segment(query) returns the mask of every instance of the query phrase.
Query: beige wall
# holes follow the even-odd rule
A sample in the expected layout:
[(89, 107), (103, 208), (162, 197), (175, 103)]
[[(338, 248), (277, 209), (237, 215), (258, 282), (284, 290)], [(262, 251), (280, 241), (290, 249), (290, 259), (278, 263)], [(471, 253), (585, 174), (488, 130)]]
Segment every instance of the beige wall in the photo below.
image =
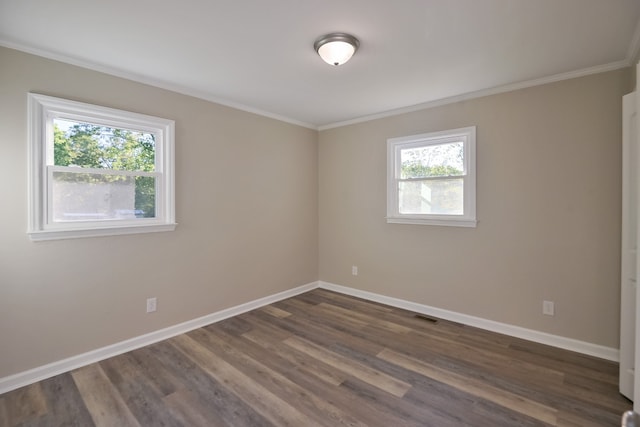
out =
[[(612, 347), (618, 344), (619, 289), (621, 96), (631, 87), (631, 70), (621, 70), (478, 99), (331, 130), (317, 132), (148, 86), (0, 47), (0, 343), (0, 378), (320, 279), (326, 281), (472, 315)], [(176, 120), (177, 228), (176, 232), (32, 243), (26, 235), (26, 93), (30, 91), (170, 118)], [(478, 126), (478, 225), (477, 229), (389, 224), (385, 222), (386, 138), (474, 125)], [(556, 301), (556, 317), (541, 315), (542, 298)], [(146, 297), (158, 297), (158, 312), (148, 315), (144, 311)], [(351, 265), (359, 266), (359, 276), (351, 276)]]
[[(317, 137), (318, 132), (159, 89), (0, 47), (0, 301), (0, 378), (29, 369), (317, 280)], [(31, 243), (27, 236), (26, 103), (29, 91), (169, 118), (176, 121), (176, 211), (178, 226), (176, 232)], [(158, 297), (158, 312), (145, 315), (146, 297)]]
[[(621, 188), (621, 96), (631, 87), (629, 68), (458, 103), (320, 132), (319, 148), (320, 272), (321, 280), (496, 321), (616, 348), (619, 340), (619, 295)], [(477, 228), (466, 228), (386, 224), (386, 138), (471, 126), (477, 126), (477, 209), (479, 222)], [(556, 301), (556, 317), (542, 316), (542, 299)], [(351, 276), (351, 265), (359, 266), (359, 276)]]

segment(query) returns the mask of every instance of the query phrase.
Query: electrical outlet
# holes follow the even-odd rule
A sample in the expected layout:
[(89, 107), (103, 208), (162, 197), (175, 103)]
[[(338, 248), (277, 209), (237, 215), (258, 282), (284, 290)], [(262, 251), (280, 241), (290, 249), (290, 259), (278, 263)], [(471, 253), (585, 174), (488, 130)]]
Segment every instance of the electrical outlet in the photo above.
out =
[(543, 314), (545, 315), (554, 316), (555, 312), (555, 306), (553, 301), (545, 301), (547, 300), (543, 301)]
[(153, 298), (148, 298), (146, 302), (146, 312), (148, 313), (155, 312), (157, 308), (157, 298), (155, 297), (151, 297)]
[(353, 276), (357, 276), (358, 274), (358, 267), (356, 266), (352, 266), (352, 274)]

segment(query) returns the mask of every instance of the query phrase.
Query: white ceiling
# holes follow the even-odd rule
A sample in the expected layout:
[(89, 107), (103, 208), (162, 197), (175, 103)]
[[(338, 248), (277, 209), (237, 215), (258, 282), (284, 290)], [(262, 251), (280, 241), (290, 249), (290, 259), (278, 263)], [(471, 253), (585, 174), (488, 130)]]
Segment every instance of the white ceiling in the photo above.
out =
[[(640, 47), (640, 0), (217, 0), (93, 0), (0, 0), (0, 45), (10, 47), (167, 88), (217, 102), (315, 128), (323, 128), (461, 96), (523, 86), (627, 66), (637, 60)], [(313, 41), (319, 36), (332, 31), (350, 32), (361, 40), (361, 47), (351, 61), (340, 67), (327, 66), (313, 50)]]

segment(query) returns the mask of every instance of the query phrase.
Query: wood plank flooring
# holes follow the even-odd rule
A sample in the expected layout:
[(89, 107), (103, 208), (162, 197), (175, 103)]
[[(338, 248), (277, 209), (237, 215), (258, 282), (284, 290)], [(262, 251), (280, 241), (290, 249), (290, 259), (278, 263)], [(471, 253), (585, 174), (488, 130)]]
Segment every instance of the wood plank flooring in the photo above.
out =
[(621, 414), (632, 406), (617, 390), (618, 364), (441, 320), (433, 323), (410, 312), (318, 289), (114, 358), (112, 358), (0, 395), (0, 426), (392, 426), (619, 426)]

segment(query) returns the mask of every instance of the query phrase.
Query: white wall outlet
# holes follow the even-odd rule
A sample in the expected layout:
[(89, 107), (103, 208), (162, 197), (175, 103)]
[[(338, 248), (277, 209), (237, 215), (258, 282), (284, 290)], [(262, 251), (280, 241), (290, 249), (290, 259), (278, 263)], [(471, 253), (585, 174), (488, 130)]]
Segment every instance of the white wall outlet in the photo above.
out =
[(157, 298), (155, 297), (151, 297), (153, 298), (148, 298), (146, 301), (146, 312), (148, 313), (155, 312), (157, 308)]
[(543, 303), (543, 314), (545, 315), (554, 316), (555, 312), (555, 305), (553, 301), (548, 301), (544, 300)]
[(357, 276), (358, 274), (358, 267), (356, 266), (352, 266), (352, 274), (353, 276)]

